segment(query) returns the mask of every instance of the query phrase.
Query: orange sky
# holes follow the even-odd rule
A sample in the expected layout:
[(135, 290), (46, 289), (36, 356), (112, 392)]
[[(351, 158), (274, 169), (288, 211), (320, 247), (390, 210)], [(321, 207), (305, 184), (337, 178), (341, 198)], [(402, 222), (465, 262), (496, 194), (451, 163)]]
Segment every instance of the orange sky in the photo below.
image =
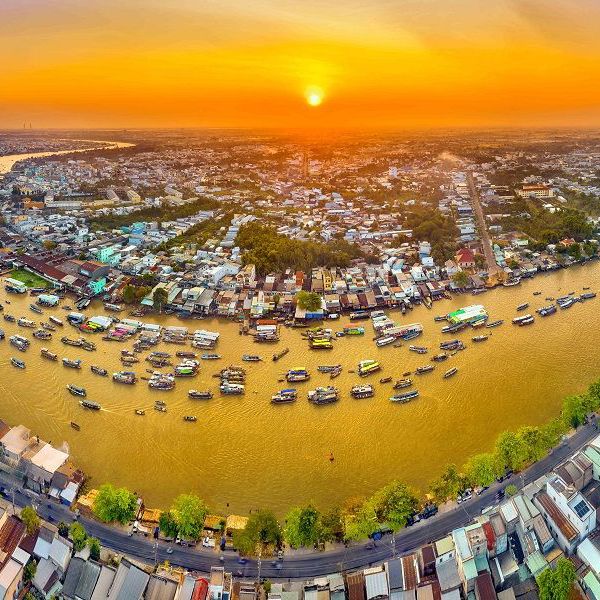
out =
[[(164, 126), (401, 127), (502, 125), (600, 125), (600, 2), (594, 0), (332, 0), (45, 0), (0, 0), (0, 49), (2, 78), (0, 85), (0, 127), (20, 127), (31, 120), (35, 127), (160, 127)], [(309, 90), (322, 90), (323, 102), (311, 108), (305, 100)]]

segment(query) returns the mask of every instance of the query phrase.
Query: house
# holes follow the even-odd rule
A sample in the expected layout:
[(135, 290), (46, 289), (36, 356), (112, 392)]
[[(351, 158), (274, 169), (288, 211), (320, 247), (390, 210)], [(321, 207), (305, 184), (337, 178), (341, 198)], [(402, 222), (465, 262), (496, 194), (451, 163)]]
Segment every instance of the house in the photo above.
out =
[(19, 584), (22, 578), (23, 572), (23, 565), (12, 558), (10, 558), (0, 571), (0, 600), (13, 600), (19, 587)]
[(457, 265), (462, 269), (469, 269), (475, 267), (475, 257), (473, 252), (468, 248), (460, 248), (455, 255), (455, 260)]
[(136, 566), (125, 558), (123, 558), (120, 563), (114, 578), (113, 584), (107, 597), (110, 600), (141, 600), (148, 584), (150, 577), (146, 572)]

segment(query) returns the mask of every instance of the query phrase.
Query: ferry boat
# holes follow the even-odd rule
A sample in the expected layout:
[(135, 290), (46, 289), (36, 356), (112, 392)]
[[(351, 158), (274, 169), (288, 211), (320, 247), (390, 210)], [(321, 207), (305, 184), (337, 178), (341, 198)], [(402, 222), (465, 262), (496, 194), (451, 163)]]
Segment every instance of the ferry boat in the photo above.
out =
[(67, 384), (67, 388), (70, 393), (77, 396), (84, 397), (87, 395), (86, 389), (82, 387), (77, 386), (73, 384)]
[(247, 362), (258, 362), (262, 361), (262, 357), (258, 355), (256, 355), (244, 354), (242, 357), (242, 361)]
[(382, 347), (386, 346), (395, 342), (397, 338), (391, 335), (387, 335), (376, 339), (375, 342), (377, 347)]
[(271, 403), (275, 404), (279, 404), (292, 403), (296, 401), (297, 397), (297, 389), (284, 389), (279, 391), (271, 397)]
[(446, 360), (448, 359), (448, 355), (444, 353), (441, 353), (437, 354), (432, 357), (433, 361), (437, 362), (441, 362)]
[(486, 341), (490, 338), (489, 337), (488, 335), (480, 335), (472, 337), (472, 341), (475, 342), (481, 342)]
[(38, 329), (32, 334), (36, 339), (40, 339), (44, 340), (49, 339), (52, 337), (51, 333), (42, 329)]
[(101, 409), (101, 405), (99, 403), (88, 400), (83, 400), (79, 401), (79, 403), (82, 407), (94, 410), (99, 410)]
[(308, 398), (309, 402), (319, 405), (325, 404), (329, 404), (338, 401), (339, 397), (339, 393), (338, 389), (332, 386), (325, 387), (318, 387), (315, 389), (308, 392)]
[(415, 371), (416, 374), (422, 374), (430, 372), (434, 370), (435, 366), (430, 364), (429, 365), (425, 365), (417, 368)]
[(225, 395), (240, 395), (245, 393), (245, 386), (240, 383), (235, 383), (224, 381), (220, 386), (220, 392)]
[(81, 367), (82, 361), (79, 359), (75, 359), (75, 360), (64, 357), (62, 360), (63, 366), (76, 369), (81, 369)]
[(144, 416), (146, 414), (145, 410), (141, 409), (135, 409), (134, 413), (139, 416)]
[(536, 311), (540, 316), (545, 317), (554, 314), (557, 312), (557, 307), (554, 305), (549, 305), (540, 308)]
[(17, 325), (28, 328), (36, 328), (37, 326), (35, 322), (30, 320), (23, 317), (22, 317), (17, 320)]
[(349, 336), (356, 335), (364, 335), (365, 331), (364, 327), (360, 326), (355, 326), (351, 327), (344, 327), (342, 332), (346, 335), (351, 335)]
[(413, 390), (408, 392), (396, 395), (390, 397), (390, 401), (395, 402), (402, 403), (406, 403), (419, 396), (419, 390)]
[(206, 353), (208, 354), (203, 354), (199, 357), (203, 360), (217, 360), (221, 358), (221, 355), (213, 353)]
[(356, 385), (352, 387), (350, 393), (353, 398), (359, 399), (370, 398), (374, 396), (374, 389), (372, 385), (369, 384), (365, 385)]
[(533, 322), (534, 318), (531, 314), (527, 314), (520, 317), (517, 317), (513, 318), (512, 323), (515, 324), (519, 325), (528, 324)]
[(23, 336), (18, 335), (14, 335), (9, 337), (9, 343), (23, 353), (29, 347), (30, 343), (28, 339)]
[(24, 361), (21, 360), (14, 357), (13, 356), (10, 360), (12, 365), (16, 367), (21, 369), (25, 369), (26, 366)]
[(192, 399), (212, 399), (213, 395), (211, 391), (200, 391), (193, 389), (188, 391), (188, 397)]
[(310, 373), (304, 368), (297, 368), (291, 369), (286, 373), (286, 380), (289, 382), (299, 382), (308, 380), (310, 377)]
[(90, 369), (92, 373), (93, 373), (100, 376), (107, 376), (109, 372), (105, 369), (95, 365), (91, 365)]
[(31, 310), (37, 314), (43, 314), (43, 310), (34, 304), (30, 304), (29, 306), (30, 310)]
[(500, 319), (501, 320), (496, 320), (486, 324), (486, 328), (494, 328), (499, 326), (503, 324), (504, 320)]
[(195, 422), (197, 421), (197, 417), (192, 415), (185, 415), (183, 418), (184, 421), (189, 422)]
[(359, 362), (357, 371), (359, 376), (364, 377), (379, 371), (381, 368), (379, 361), (369, 359), (367, 360), (363, 360)]
[(49, 316), (49, 321), (59, 326), (63, 326), (63, 321), (60, 319), (54, 316)]
[(137, 379), (135, 372), (125, 371), (120, 371), (113, 373), (112, 378), (114, 382), (120, 383), (127, 384), (131, 385), (136, 383)]
[(413, 384), (412, 379), (408, 378), (404, 378), (404, 379), (397, 380), (393, 387), (393, 389), (401, 389), (409, 387)]
[(272, 359), (275, 363), (277, 361), (288, 353), (289, 353), (289, 348), (285, 347), (287, 348), (282, 349), (280, 352), (273, 354)]
[(40, 351), (41, 356), (50, 360), (55, 361), (58, 359), (57, 354), (52, 352), (46, 348), (42, 348)]
[(529, 303), (525, 302), (526, 303), (519, 304), (516, 308), (517, 311), (521, 311), (526, 309), (529, 307)]
[(424, 354), (428, 352), (428, 349), (425, 347), (413, 345), (410, 345), (409, 348), (410, 351), (420, 354)]
[(453, 367), (445, 372), (443, 376), (444, 379), (449, 378), (456, 374), (458, 371), (459, 370), (455, 367)]

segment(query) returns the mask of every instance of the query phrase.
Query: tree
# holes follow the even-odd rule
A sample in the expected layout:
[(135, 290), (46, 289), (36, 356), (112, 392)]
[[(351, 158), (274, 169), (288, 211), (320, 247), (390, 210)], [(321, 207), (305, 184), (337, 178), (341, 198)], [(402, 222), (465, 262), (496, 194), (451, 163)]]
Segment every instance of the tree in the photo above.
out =
[(358, 502), (349, 507), (349, 511), (346, 516), (345, 525), (345, 539), (356, 541), (370, 537), (379, 527), (376, 513), (372, 504), (368, 500), (363, 502)]
[(571, 427), (576, 428), (583, 424), (585, 421), (588, 408), (583, 396), (567, 396), (563, 401), (563, 407), (561, 413), (563, 419), (566, 424)]
[(65, 522), (61, 521), (62, 522), (59, 522), (57, 526), (59, 535), (65, 538), (67, 538), (69, 534), (69, 527)]
[(127, 304), (131, 304), (135, 302), (136, 296), (136, 288), (130, 285), (126, 285), (123, 289), (122, 293), (123, 301)]
[(501, 466), (508, 469), (515, 470), (520, 470), (524, 465), (527, 459), (527, 450), (522, 440), (513, 432), (507, 431), (500, 434), (496, 442), (496, 453), (500, 461)]
[(167, 303), (168, 299), (168, 293), (165, 289), (161, 287), (157, 287), (153, 293), (153, 304), (154, 308), (160, 311), (165, 304)]
[(510, 498), (518, 493), (518, 488), (513, 484), (508, 484), (505, 489), (505, 492)]
[(198, 497), (192, 494), (181, 494), (175, 500), (171, 510), (172, 515), (177, 527), (179, 535), (183, 538), (188, 539), (198, 539), (202, 530), (205, 518), (208, 512), (207, 508), (203, 501)]
[(269, 511), (263, 510), (259, 510), (251, 514), (244, 529), (234, 534), (234, 544), (240, 553), (249, 555), (257, 553), (261, 553), (269, 546), (279, 546), (282, 540), (282, 531), (274, 515)]
[(321, 515), (321, 522), (323, 541), (339, 542), (343, 540), (344, 536), (344, 526), (342, 518), (342, 512), (340, 506), (334, 506), (326, 512)]
[(40, 526), (40, 519), (35, 509), (31, 506), (27, 506), (22, 509), (21, 514), (21, 519), (25, 526), (28, 534), (34, 533)]
[(322, 309), (322, 299), (320, 294), (312, 292), (308, 292), (303, 290), (298, 293), (297, 298), (297, 302), (299, 307), (309, 312), (316, 312)]
[(574, 566), (568, 559), (562, 557), (558, 560), (555, 569), (548, 568), (538, 576), (537, 581), (539, 589), (539, 596), (540, 600), (566, 600), (570, 597), (570, 593), (577, 576)]
[(87, 534), (84, 527), (78, 522), (76, 521), (71, 524), (69, 530), (70, 536), (73, 543), (73, 547), (76, 552), (83, 550), (87, 543)]
[(137, 500), (135, 495), (125, 488), (117, 488), (110, 484), (103, 484), (99, 489), (93, 505), (93, 512), (99, 519), (105, 522), (111, 522), (116, 521), (124, 524), (132, 520), (135, 515), (137, 504)]
[(539, 427), (529, 426), (524, 426), (517, 431), (517, 435), (522, 441), (525, 447), (527, 454), (526, 460), (529, 462), (534, 462), (539, 460), (545, 456), (551, 445), (545, 431)]
[(458, 472), (456, 465), (452, 464), (447, 466), (442, 475), (431, 484), (431, 491), (434, 498), (437, 502), (444, 502), (450, 498), (453, 499), (457, 496), (460, 491), (465, 488), (467, 483), (465, 477)]
[(470, 281), (469, 275), (465, 271), (461, 270), (452, 275), (452, 280), (455, 285), (459, 288), (465, 288), (469, 285)]
[(309, 504), (307, 507), (296, 507), (291, 509), (286, 516), (286, 524), (283, 531), (284, 537), (288, 544), (293, 547), (307, 546), (308, 547), (313, 546), (322, 540), (322, 528), (320, 520), (320, 513), (315, 507)]
[(377, 520), (381, 524), (388, 524), (393, 530), (398, 530), (404, 527), (409, 517), (414, 514), (418, 506), (419, 501), (415, 494), (409, 487), (402, 483), (397, 481), (393, 481), (382, 488), (375, 493), (370, 500), (374, 510)]
[(100, 543), (98, 539), (93, 537), (88, 539), (87, 543), (90, 551), (90, 558), (96, 561), (100, 559), (100, 555), (101, 549)]
[(43, 247), (47, 250), (51, 250), (56, 248), (57, 247), (57, 243), (55, 241), (49, 240), (44, 240), (42, 243)]
[(23, 575), (23, 579), (26, 583), (32, 581), (35, 576), (37, 569), (37, 565), (34, 560), (30, 560), (24, 567)]
[(484, 487), (491, 485), (499, 474), (498, 471), (498, 460), (492, 453), (483, 453), (474, 456), (469, 459), (465, 466), (465, 471), (470, 482), (474, 485)]
[(176, 538), (178, 534), (178, 528), (177, 523), (171, 511), (164, 511), (160, 514), (159, 521), (159, 527), (164, 536), (168, 538)]

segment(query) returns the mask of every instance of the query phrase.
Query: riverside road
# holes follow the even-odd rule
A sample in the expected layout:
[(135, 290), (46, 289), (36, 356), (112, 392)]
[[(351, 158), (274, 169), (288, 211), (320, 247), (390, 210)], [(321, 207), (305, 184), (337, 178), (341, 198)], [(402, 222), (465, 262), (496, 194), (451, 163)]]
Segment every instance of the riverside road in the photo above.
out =
[[(595, 423), (590, 423), (580, 429), (543, 459), (521, 473), (514, 475), (503, 483), (493, 485), (481, 495), (448, 511), (401, 531), (394, 536), (388, 535), (376, 543), (366, 542), (324, 552), (317, 552), (285, 557), (281, 560), (241, 560), (235, 553), (218, 551), (201, 548), (189, 548), (161, 542), (138, 535), (130, 536), (123, 530), (83, 517), (79, 519), (90, 536), (98, 538), (103, 546), (148, 564), (166, 561), (195, 572), (208, 573), (212, 566), (224, 566), (226, 570), (244, 578), (257, 578), (260, 572), (260, 578), (279, 579), (307, 579), (331, 573), (357, 569), (382, 562), (396, 555), (401, 555), (414, 550), (426, 543), (441, 538), (457, 527), (465, 526), (484, 509), (496, 503), (495, 496), (499, 488), (511, 483), (520, 488), (547, 473), (587, 443), (598, 434)], [(61, 521), (69, 524), (76, 518), (73, 512), (66, 507), (29, 491), (15, 487), (15, 482), (6, 473), (0, 472), (0, 484), (7, 490), (8, 500), (20, 507), (33, 504), (42, 518), (55, 524)]]

